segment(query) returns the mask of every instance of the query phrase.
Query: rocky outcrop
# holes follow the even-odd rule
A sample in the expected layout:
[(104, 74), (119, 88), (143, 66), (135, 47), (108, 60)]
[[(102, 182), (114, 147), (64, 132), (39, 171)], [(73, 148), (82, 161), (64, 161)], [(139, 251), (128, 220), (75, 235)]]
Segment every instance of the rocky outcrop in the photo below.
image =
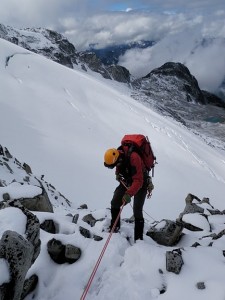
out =
[(158, 244), (168, 246), (172, 246), (176, 245), (179, 241), (182, 235), (183, 226), (181, 222), (177, 222), (169, 220), (162, 220), (155, 225), (150, 228), (147, 232), (146, 235), (150, 237), (158, 243)]
[(1, 205), (1, 209), (9, 207), (14, 207), (20, 209), (25, 215), (27, 219), (25, 237), (18, 233), (14, 231), (9, 230), (4, 232), (1, 239), (0, 244), (0, 253), (1, 257), (7, 260), (9, 267), (10, 281), (6, 283), (1, 287), (0, 292), (0, 300), (16, 300), (20, 299), (23, 292), (24, 283), (27, 272), (38, 256), (40, 252), (41, 241), (40, 240), (40, 226), (39, 221), (36, 216), (29, 211), (21, 205), (19, 201), (13, 201), (9, 200), (4, 202), (4, 205)]
[(25, 29), (26, 35), (23, 34), (20, 30), (7, 26), (0, 24), (0, 37), (5, 39), (9, 41), (28, 50), (45, 56), (52, 60), (73, 69), (73, 65), (78, 63), (76, 62), (78, 55), (76, 50), (73, 44), (60, 34), (54, 31), (46, 29), (40, 28), (29, 28)]
[(101, 74), (104, 78), (109, 79), (111, 79), (110, 73), (108, 72), (100, 60), (96, 55), (95, 53), (91, 52), (81, 52), (80, 51), (79, 56), (80, 61), (93, 71)]
[(126, 83), (130, 83), (130, 79), (131, 75), (129, 71), (126, 68), (119, 65), (112, 65), (107, 68), (108, 71), (111, 75), (114, 80), (120, 82)]
[(225, 102), (216, 96), (207, 92), (201, 90), (195, 77), (190, 72), (186, 66), (180, 63), (168, 62), (155, 69), (144, 77), (130, 82), (134, 89), (133, 92), (133, 97), (148, 106), (148, 105), (156, 110), (161, 114), (171, 117), (187, 127), (192, 129), (204, 139), (207, 141), (206, 136), (221, 141), (220, 147), (224, 150), (224, 143), (225, 139), (224, 134), (224, 126), (220, 125), (225, 123)]
[(203, 90), (202, 91), (202, 92), (206, 100), (206, 103), (209, 104), (220, 107), (225, 109), (225, 100), (223, 100), (219, 97), (207, 91)]
[(144, 77), (138, 80), (133, 83), (136, 87), (140, 89), (146, 94), (150, 97), (152, 97), (158, 101), (168, 100), (170, 99), (173, 101), (180, 101), (184, 100), (187, 102), (206, 104), (205, 98), (200, 89), (197, 82), (196, 78), (192, 75), (187, 67), (180, 63), (168, 62), (160, 67), (155, 69), (148, 74)]

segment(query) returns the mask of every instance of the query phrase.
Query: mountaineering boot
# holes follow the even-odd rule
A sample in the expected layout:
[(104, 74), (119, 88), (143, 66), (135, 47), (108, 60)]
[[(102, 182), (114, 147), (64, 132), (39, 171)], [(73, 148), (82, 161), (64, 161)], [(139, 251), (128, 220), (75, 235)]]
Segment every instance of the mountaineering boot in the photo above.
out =
[[(120, 211), (120, 209), (116, 208), (111, 208), (111, 224), (109, 228), (110, 232), (111, 230), (112, 229), (115, 222)], [(120, 227), (120, 218), (119, 218), (115, 228), (114, 231), (115, 233), (119, 231)]]
[(143, 236), (144, 224), (144, 220), (143, 218), (139, 219), (135, 218), (134, 234), (134, 239), (135, 241), (139, 239), (142, 240), (143, 240)]

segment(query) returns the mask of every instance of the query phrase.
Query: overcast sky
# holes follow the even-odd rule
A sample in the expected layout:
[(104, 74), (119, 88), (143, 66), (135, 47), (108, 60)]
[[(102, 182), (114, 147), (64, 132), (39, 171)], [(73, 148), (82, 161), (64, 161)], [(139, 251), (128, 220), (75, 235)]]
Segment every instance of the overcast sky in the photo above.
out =
[[(91, 43), (97, 44), (100, 48), (108, 45), (134, 41), (147, 40), (160, 42), (156, 47), (143, 50), (127, 51), (125, 56), (120, 58), (120, 64), (128, 68), (136, 77), (143, 76), (150, 72), (153, 68), (161, 66), (166, 61), (178, 61), (187, 65), (202, 87), (211, 91), (217, 90), (224, 78), (225, 60), (224, 42), (225, 38), (225, 0), (130, 0), (126, 1), (106, 0), (12, 0), (1, 0), (0, 23), (18, 28), (33, 27), (42, 27), (52, 29), (65, 35), (74, 45), (78, 51), (87, 49)], [(199, 48), (202, 37), (217, 38), (216, 43), (202, 47), (203, 55)], [(195, 50), (198, 45), (198, 51)]]
[(20, 0), (1, 0), (0, 23), (20, 28), (29, 27), (45, 27), (56, 30), (66, 35), (75, 46), (79, 50), (87, 48), (90, 43), (97, 43), (101, 46), (113, 43), (119, 43), (143, 39), (148, 40), (158, 40), (167, 35), (188, 27), (192, 27), (197, 24), (202, 26), (202, 31), (206, 34), (215, 34), (221, 36), (225, 36), (225, 0), (165, 0), (131, 0), (127, 1), (99, 0)]

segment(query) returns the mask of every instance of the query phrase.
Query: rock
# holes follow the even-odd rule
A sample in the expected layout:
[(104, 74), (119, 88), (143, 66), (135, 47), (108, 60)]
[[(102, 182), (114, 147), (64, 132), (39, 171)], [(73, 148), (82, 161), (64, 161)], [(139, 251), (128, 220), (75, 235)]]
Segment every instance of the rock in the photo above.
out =
[(79, 214), (76, 214), (73, 216), (72, 223), (77, 224), (77, 222), (79, 218)]
[(183, 227), (182, 224), (173, 221), (167, 220), (164, 219), (152, 227), (147, 231), (146, 235), (150, 237), (159, 244), (162, 245), (169, 246), (173, 246), (177, 244), (181, 237)]
[(91, 238), (91, 234), (90, 231), (85, 228), (84, 228), (80, 226), (79, 229), (79, 230), (81, 234), (82, 235), (86, 238)]
[(22, 300), (29, 294), (33, 291), (34, 291), (38, 283), (38, 276), (35, 274), (33, 275), (29, 278), (25, 280), (23, 288), (23, 291), (21, 296), (21, 300)]
[(48, 197), (45, 196), (47, 195), (40, 195), (33, 198), (22, 198), (18, 199), (21, 203), (23, 206), (32, 211), (53, 212), (53, 208), (51, 203)]
[(23, 166), (23, 167), (27, 174), (32, 174), (32, 172), (31, 168), (28, 164), (24, 163)]
[(203, 215), (205, 214), (194, 213), (192, 215), (191, 213), (183, 215), (182, 219), (183, 227), (191, 231), (211, 231), (210, 225), (207, 219), (207, 216)]
[(24, 282), (26, 274), (30, 267), (32, 263), (34, 251), (33, 245), (16, 232), (12, 231), (5, 231), (2, 237), (1, 242), (4, 249), (4, 258), (8, 261), (10, 269), (10, 282), (7, 291), (5, 292), (8, 300), (16, 300), (20, 299), (23, 289)]
[(49, 254), (53, 261), (59, 264), (61, 264), (65, 263), (65, 246), (59, 241), (55, 239), (51, 239), (47, 244), (47, 250)]
[(172, 272), (176, 274), (179, 274), (181, 270), (183, 264), (182, 253), (180, 249), (178, 249), (171, 251), (167, 251), (166, 254), (166, 269), (168, 272)]
[(70, 263), (74, 263), (75, 262), (79, 259), (81, 255), (81, 251), (80, 248), (74, 246), (69, 244), (68, 243), (65, 247), (65, 258), (66, 262)]
[(89, 215), (85, 215), (82, 220), (88, 224), (92, 227), (96, 225), (94, 224), (98, 221), (91, 215), (93, 214), (87, 214)]
[(47, 249), (49, 254), (53, 261), (57, 263), (57, 264), (70, 263), (70, 264), (75, 262), (80, 258), (81, 254), (81, 249), (75, 246), (69, 244), (63, 245), (61, 241), (55, 239), (51, 239), (47, 244)]
[(102, 237), (97, 235), (93, 235), (93, 239), (96, 241), (101, 241), (103, 238)]
[(4, 193), (3, 196), (3, 200), (5, 201), (10, 200), (10, 195), (8, 193)]
[(205, 283), (203, 282), (198, 282), (196, 285), (197, 288), (201, 290), (205, 289), (206, 287), (205, 288)]
[(80, 205), (81, 206), (77, 209), (88, 209), (88, 208), (87, 204), (84, 204)]
[(54, 234), (60, 231), (56, 230), (57, 227), (58, 229), (58, 225), (56, 226), (54, 221), (52, 220), (45, 220), (44, 222), (40, 224), (40, 228), (45, 231), (50, 233)]

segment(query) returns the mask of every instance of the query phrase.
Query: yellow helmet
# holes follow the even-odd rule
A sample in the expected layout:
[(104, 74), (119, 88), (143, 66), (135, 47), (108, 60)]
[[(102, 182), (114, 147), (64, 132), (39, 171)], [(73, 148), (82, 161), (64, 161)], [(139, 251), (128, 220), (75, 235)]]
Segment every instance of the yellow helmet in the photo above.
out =
[(110, 148), (112, 149), (108, 149), (105, 153), (104, 158), (104, 165), (109, 168), (114, 168), (117, 163), (117, 161), (119, 157), (120, 154), (118, 150), (114, 148)]

